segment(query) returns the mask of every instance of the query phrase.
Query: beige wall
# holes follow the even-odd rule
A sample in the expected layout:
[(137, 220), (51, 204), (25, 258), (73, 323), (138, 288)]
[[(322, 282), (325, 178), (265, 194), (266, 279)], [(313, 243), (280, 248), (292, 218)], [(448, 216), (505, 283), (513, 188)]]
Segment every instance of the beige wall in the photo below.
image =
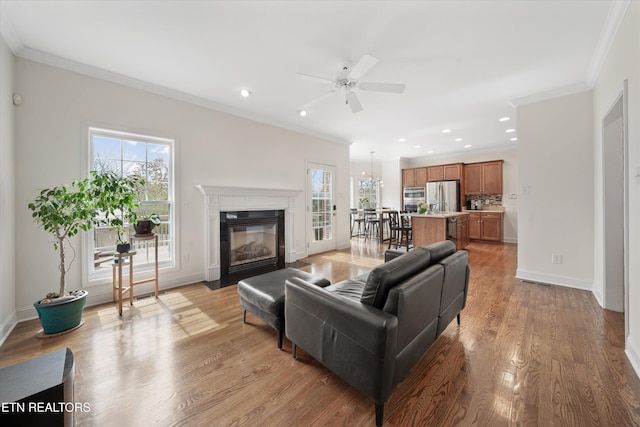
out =
[[(87, 173), (84, 168), (87, 145), (84, 130), (88, 124), (176, 139), (176, 185), (178, 270), (161, 273), (161, 287), (177, 286), (202, 280), (204, 276), (204, 197), (195, 187), (200, 184), (209, 185), (294, 189), (303, 190), (296, 203), (295, 244), (298, 258), (306, 255), (305, 196), (307, 162), (335, 165), (337, 177), (337, 246), (349, 245), (349, 151), (347, 145), (328, 141), (113, 83), (19, 58), (16, 65), (16, 89), (23, 94), (24, 103), (16, 112), (16, 234), (21, 237), (16, 240), (16, 304), (19, 319), (35, 316), (32, 303), (56, 286), (56, 256), (48, 242), (49, 236), (31, 220), (27, 206), (40, 189), (66, 183)], [(78, 256), (68, 277), (68, 288), (72, 290), (83, 286), (81, 268), (84, 258), (80, 242), (77, 238), (74, 243)], [(111, 297), (110, 280), (90, 289), (89, 303), (108, 301)]]
[[(592, 290), (593, 276), (592, 260), (594, 247), (593, 238), (593, 135), (592, 92), (589, 91), (518, 107), (518, 181), (520, 189), (518, 203), (519, 218), (518, 229), (519, 241), (517, 274), (519, 278)], [(551, 263), (553, 253), (563, 257), (562, 265)]]

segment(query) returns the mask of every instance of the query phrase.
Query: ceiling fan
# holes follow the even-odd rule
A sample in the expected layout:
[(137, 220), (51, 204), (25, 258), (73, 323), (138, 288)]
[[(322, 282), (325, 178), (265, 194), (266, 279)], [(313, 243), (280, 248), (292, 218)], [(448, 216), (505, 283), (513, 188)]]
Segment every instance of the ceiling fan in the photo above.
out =
[(405, 88), (405, 84), (384, 83), (375, 83), (359, 82), (360, 78), (368, 72), (379, 60), (373, 56), (365, 54), (360, 60), (351, 67), (344, 66), (334, 80), (316, 76), (298, 73), (297, 76), (302, 79), (326, 84), (331, 83), (335, 88), (303, 105), (301, 109), (305, 110), (316, 103), (332, 95), (339, 90), (344, 92), (346, 97), (346, 103), (354, 114), (363, 110), (362, 105), (353, 89), (358, 89), (366, 91), (372, 91), (392, 93), (402, 93)]

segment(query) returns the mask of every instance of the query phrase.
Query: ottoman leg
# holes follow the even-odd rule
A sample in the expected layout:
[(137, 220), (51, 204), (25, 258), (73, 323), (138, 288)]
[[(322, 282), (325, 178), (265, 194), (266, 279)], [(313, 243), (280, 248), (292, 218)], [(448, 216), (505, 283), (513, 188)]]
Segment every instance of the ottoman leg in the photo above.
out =
[(243, 310), (243, 323), (246, 323), (246, 310)]
[(283, 330), (281, 327), (278, 332), (279, 336), (278, 337), (278, 349), (282, 349), (283, 339)]

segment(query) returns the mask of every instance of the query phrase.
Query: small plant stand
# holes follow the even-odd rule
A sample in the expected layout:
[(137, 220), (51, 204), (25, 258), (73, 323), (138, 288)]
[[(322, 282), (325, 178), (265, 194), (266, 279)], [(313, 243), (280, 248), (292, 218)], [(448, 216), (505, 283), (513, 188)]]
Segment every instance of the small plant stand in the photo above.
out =
[[(144, 241), (153, 240), (155, 256), (154, 261), (154, 276), (149, 279), (133, 281), (134, 269), (133, 260), (138, 251), (133, 250), (125, 253), (118, 253), (114, 254), (114, 261), (112, 265), (113, 277), (113, 301), (118, 301), (118, 305), (119, 315), (122, 315), (122, 303), (123, 295), (129, 292), (129, 299), (130, 305), (133, 305), (133, 287), (136, 285), (155, 282), (155, 298), (158, 298), (159, 291), (158, 286), (158, 235), (138, 237), (131, 237), (132, 245), (137, 241)], [(128, 286), (123, 283), (123, 267), (129, 265)]]

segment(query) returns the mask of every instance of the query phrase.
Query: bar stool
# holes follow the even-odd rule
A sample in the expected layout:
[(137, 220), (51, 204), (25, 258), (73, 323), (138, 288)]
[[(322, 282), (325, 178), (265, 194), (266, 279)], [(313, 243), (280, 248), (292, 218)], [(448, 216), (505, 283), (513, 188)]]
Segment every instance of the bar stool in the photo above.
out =
[(374, 208), (364, 208), (365, 230), (365, 242), (368, 236), (370, 238), (379, 236), (380, 228), (381, 225), (379, 217), (376, 213)]
[[(364, 217), (360, 214), (356, 208), (350, 209), (351, 231), (350, 237), (358, 236), (362, 235), (365, 221)], [(357, 234), (354, 235), (353, 232), (356, 225), (357, 225)]]

